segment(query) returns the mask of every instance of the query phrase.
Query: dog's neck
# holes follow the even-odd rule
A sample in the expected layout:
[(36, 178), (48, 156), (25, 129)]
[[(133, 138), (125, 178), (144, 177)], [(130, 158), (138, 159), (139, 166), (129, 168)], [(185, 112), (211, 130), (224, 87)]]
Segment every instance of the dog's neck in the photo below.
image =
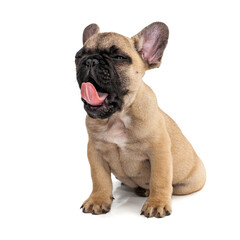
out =
[[(88, 115), (86, 121), (88, 132), (90, 133), (89, 138), (97, 139), (101, 141), (104, 140), (108, 142), (117, 144), (120, 147), (124, 147), (124, 144), (128, 141), (135, 135), (139, 135), (141, 133), (135, 132), (142, 124), (146, 125), (148, 123), (147, 119), (151, 119), (154, 115), (158, 113), (158, 109), (157, 100), (155, 95), (150, 87), (143, 82), (134, 96), (132, 103), (128, 107), (124, 106), (122, 110), (115, 113), (110, 117), (106, 119), (92, 119)], [(148, 94), (150, 90), (153, 93)]]

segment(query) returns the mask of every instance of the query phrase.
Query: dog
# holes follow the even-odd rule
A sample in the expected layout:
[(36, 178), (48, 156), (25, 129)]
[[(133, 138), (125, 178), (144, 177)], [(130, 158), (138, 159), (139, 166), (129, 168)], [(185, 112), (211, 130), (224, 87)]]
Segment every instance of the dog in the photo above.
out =
[(76, 53), (75, 60), (78, 84), (81, 90), (81, 95), (87, 115), (86, 124), (89, 138), (87, 154), (91, 169), (91, 174), (93, 185), (92, 193), (82, 206), (84, 213), (101, 214), (109, 212), (113, 201), (111, 173), (124, 184), (134, 189), (138, 195), (148, 197), (141, 210), (141, 214), (147, 217), (154, 217), (161, 218), (172, 214), (171, 195), (185, 195), (201, 190), (205, 184), (206, 176), (205, 167), (189, 142), (174, 121), (158, 107), (156, 96), (151, 88), (144, 83), (142, 79), (146, 70), (156, 68), (160, 66), (163, 54), (168, 42), (169, 32), (168, 28), (163, 22), (153, 22), (137, 34), (130, 38), (111, 32), (100, 33), (98, 25), (92, 24), (86, 27), (83, 33), (83, 47)]

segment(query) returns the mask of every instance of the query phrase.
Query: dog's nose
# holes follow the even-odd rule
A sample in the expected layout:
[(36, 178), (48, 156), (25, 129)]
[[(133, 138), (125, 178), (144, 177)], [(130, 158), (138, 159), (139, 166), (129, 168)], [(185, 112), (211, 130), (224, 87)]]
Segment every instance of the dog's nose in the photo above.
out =
[(88, 67), (92, 67), (100, 63), (99, 62), (98, 60), (94, 58), (91, 58), (86, 60), (86, 64)]

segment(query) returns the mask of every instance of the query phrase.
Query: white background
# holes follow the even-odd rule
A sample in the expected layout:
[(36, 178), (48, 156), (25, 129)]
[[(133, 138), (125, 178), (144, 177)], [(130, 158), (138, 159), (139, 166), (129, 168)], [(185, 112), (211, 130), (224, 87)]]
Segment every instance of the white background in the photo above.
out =
[[(239, 226), (240, 203), (239, 190), (240, 182), (239, 163), (240, 159), (239, 148), (240, 125), (239, 105), (240, 99), (239, 94), (240, 22), (238, 1), (159, 1), (108, 1), (104, 0), (80, 1), (11, 1), (0, 2), (0, 115), (0, 239), (7, 239), (100, 239), (216, 239), (220, 237), (227, 239), (240, 239)], [(154, 21), (164, 21), (170, 29), (169, 41), (160, 69), (152, 70), (146, 73), (144, 80), (155, 90), (160, 107), (176, 121), (203, 161), (207, 170), (207, 184), (201, 192), (187, 196), (173, 197), (173, 214), (163, 219), (148, 219), (139, 215), (145, 199), (138, 197), (129, 189), (122, 186), (113, 177), (115, 199), (110, 213), (100, 216), (82, 213), (79, 208), (91, 191), (90, 169), (86, 155), (87, 137), (85, 126), (85, 116), (75, 75), (74, 55), (82, 46), (82, 32), (87, 25), (96, 22), (103, 31), (114, 31), (130, 37)]]

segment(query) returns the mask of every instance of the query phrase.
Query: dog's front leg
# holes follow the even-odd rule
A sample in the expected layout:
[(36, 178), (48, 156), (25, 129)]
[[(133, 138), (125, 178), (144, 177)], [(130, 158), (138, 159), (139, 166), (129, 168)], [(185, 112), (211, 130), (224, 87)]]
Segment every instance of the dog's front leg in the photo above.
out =
[(149, 197), (146, 201), (142, 208), (141, 213), (142, 214), (147, 217), (156, 217), (160, 218), (171, 214), (171, 206), (172, 184), (172, 162), (171, 147), (171, 143), (167, 132), (160, 140), (153, 143), (149, 155), (151, 167), (150, 188), (150, 193)]
[(109, 167), (107, 163), (102, 157), (98, 151), (94, 148), (93, 144), (89, 140), (88, 147), (88, 159), (90, 164), (91, 170), (91, 175), (93, 183), (93, 188), (92, 192), (87, 200), (83, 203), (82, 207), (84, 213), (101, 214), (109, 212), (110, 210), (113, 198), (112, 193), (112, 189), (111, 172)]

